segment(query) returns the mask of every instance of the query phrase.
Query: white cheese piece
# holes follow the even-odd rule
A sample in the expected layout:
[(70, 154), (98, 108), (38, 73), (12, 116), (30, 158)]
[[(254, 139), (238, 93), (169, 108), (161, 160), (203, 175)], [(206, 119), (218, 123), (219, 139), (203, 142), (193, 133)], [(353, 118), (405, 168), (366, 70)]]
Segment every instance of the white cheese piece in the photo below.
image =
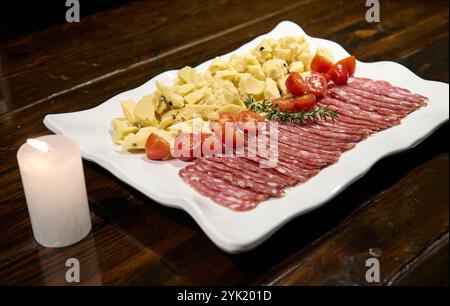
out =
[(266, 78), (265, 84), (264, 97), (266, 99), (271, 99), (280, 97), (280, 93), (278, 89), (277, 84), (274, 80), (270, 78)]

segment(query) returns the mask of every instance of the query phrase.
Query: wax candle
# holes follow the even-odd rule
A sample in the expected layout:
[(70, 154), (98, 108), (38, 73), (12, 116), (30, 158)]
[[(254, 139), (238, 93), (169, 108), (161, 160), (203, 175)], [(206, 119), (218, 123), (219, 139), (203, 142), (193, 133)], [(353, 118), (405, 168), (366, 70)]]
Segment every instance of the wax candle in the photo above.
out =
[(76, 142), (66, 137), (58, 135), (49, 135), (34, 139), (30, 139), (18, 149), (17, 157), (27, 204), (34, 236), (37, 242), (46, 247), (63, 247), (77, 242), (84, 238), (91, 230), (91, 223), (86, 189), (79, 146)]

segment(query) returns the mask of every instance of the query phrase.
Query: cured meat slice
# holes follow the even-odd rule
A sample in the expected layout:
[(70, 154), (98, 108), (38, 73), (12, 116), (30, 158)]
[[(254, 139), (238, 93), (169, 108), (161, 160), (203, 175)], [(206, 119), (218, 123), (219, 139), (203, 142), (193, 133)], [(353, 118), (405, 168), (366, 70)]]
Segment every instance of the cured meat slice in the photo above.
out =
[(357, 105), (363, 110), (371, 112), (375, 112), (381, 115), (387, 116), (391, 117), (396, 118), (397, 115), (404, 116), (410, 109), (403, 110), (405, 109), (395, 110), (386, 108), (378, 103), (370, 103), (360, 98), (356, 97), (352, 94), (347, 93), (338, 88), (332, 88), (327, 92), (331, 95), (345, 102)]
[(389, 86), (385, 85), (381, 85), (373, 81), (362, 80), (357, 78), (349, 78), (347, 85), (354, 88), (373, 93), (379, 95), (387, 96), (392, 98), (401, 100), (405, 100), (417, 103), (417, 102), (426, 103), (428, 99), (420, 95), (416, 94), (409, 93), (403, 90), (399, 90), (389, 84)]
[(345, 133), (341, 133), (329, 130), (330, 129), (326, 128), (314, 124), (314, 125), (302, 127), (301, 128), (303, 131), (322, 136), (326, 138), (338, 140), (344, 142), (348, 142), (353, 143), (358, 142), (365, 138), (367, 136), (362, 134), (361, 135), (355, 134)]
[(341, 100), (330, 97), (326, 97), (319, 101), (319, 105), (332, 105), (336, 106), (339, 116), (345, 116), (354, 118), (369, 122), (381, 126), (385, 126), (386, 128), (396, 124), (399, 124), (400, 122), (399, 118), (394, 116), (383, 116), (377, 113), (364, 110), (355, 105), (346, 102)]
[(290, 130), (291, 132), (296, 134), (301, 135), (307, 139), (311, 139), (313, 138), (325, 144), (349, 143), (353, 143), (357, 142), (362, 138), (354, 135), (348, 135), (336, 134), (325, 131), (320, 131), (309, 129), (305, 127), (285, 126), (279, 126), (284, 131)]
[(365, 91), (348, 86), (344, 86), (340, 87), (337, 87), (347, 92), (354, 94), (359, 97), (368, 99), (368, 101), (377, 101), (381, 102), (386, 103), (389, 105), (401, 105), (408, 108), (408, 109), (413, 110), (417, 108), (418, 107), (422, 106), (423, 103), (419, 102), (413, 102), (405, 100), (395, 99), (388, 97), (389, 96), (378, 95)]
[(284, 193), (282, 189), (277, 188), (268, 186), (264, 184), (261, 184), (250, 179), (240, 177), (237, 174), (230, 171), (223, 171), (210, 163), (201, 161), (195, 163), (197, 167), (196, 169), (205, 171), (209, 175), (220, 179), (230, 183), (230, 184), (238, 187), (243, 188), (249, 189), (255, 192), (263, 194), (267, 194), (274, 197), (281, 197)]
[[(351, 112), (344, 110), (340, 110), (339, 113), (339, 118), (335, 120), (338, 124), (342, 124), (347, 125), (347, 124), (356, 125), (364, 128), (371, 129), (374, 131), (379, 131), (388, 128), (390, 125), (386, 123), (376, 123), (368, 121), (362, 118), (360, 118), (352, 112)], [(332, 109), (339, 109), (336, 107), (332, 107)]]
[[(321, 167), (332, 162), (334, 162), (338, 159), (337, 157), (321, 156), (317, 154), (306, 151), (299, 150), (295, 148), (290, 148), (286, 146), (281, 146), (279, 143), (277, 158), (283, 160), (294, 160), (300, 162), (304, 164), (306, 169), (314, 169), (317, 167)], [(269, 154), (265, 154), (264, 150), (257, 149), (263, 147), (263, 144), (258, 144), (258, 142), (254, 140), (248, 140), (248, 145), (252, 146), (258, 150), (255, 153), (259, 156), (265, 158), (270, 158)]]
[(310, 146), (306, 141), (295, 139), (293, 139), (287, 144), (281, 141), (278, 142), (278, 147), (279, 151), (285, 152), (291, 155), (301, 156), (309, 159), (311, 158), (324, 159), (328, 160), (335, 159), (340, 157), (341, 153), (340, 151), (329, 151), (329, 147), (328, 150), (320, 149)]
[(297, 148), (315, 153), (322, 153), (325, 155), (331, 155), (339, 157), (342, 150), (340, 146), (335, 147), (326, 145), (322, 143), (318, 142), (311, 141), (307, 138), (296, 135), (288, 135), (279, 133), (278, 137), (279, 145), (283, 145), (292, 147)]
[(242, 171), (246, 171), (254, 173), (256, 175), (260, 175), (267, 178), (268, 180), (282, 184), (286, 184), (286, 186), (292, 186), (297, 184), (297, 180), (285, 175), (280, 173), (272, 168), (261, 168), (259, 164), (244, 158), (238, 157), (207, 157), (212, 159), (223, 160), (226, 164), (231, 166), (237, 169), (241, 169)]
[[(304, 174), (299, 173), (298, 171), (294, 171), (278, 164), (275, 164), (272, 169), (273, 169), (280, 173), (290, 177), (296, 180), (297, 180), (298, 183), (302, 183), (307, 181), (308, 180), (308, 176)], [(245, 159), (258, 163), (263, 163), (267, 162), (267, 160), (263, 158), (256, 156), (257, 157), (247, 156), (246, 155)]]
[[(208, 158), (197, 159), (196, 163), (207, 164), (215, 167), (223, 171), (231, 173), (237, 177), (248, 180), (252, 180), (256, 182), (261, 184), (266, 185), (271, 188), (278, 188), (280, 189), (285, 187), (288, 185), (285, 183), (279, 183), (269, 180), (265, 177), (260, 175), (253, 175), (248, 173), (245, 169), (239, 168), (235, 168), (226, 163), (221, 162), (217, 161), (213, 158), (208, 157)], [(224, 159), (222, 158), (216, 158), (219, 159)]]
[(234, 210), (243, 211), (255, 208), (259, 202), (268, 199), (270, 196), (250, 193), (243, 189), (235, 189), (222, 180), (216, 179), (209, 177), (203, 173), (199, 172), (194, 169), (190, 165), (180, 170), (179, 173), (180, 177), (189, 185), (202, 195), (210, 198), (216, 203)]
[(369, 134), (374, 132), (380, 130), (380, 128), (361, 121), (348, 122), (344, 120), (341, 119), (343, 118), (339, 113), (339, 118), (335, 118), (333, 122), (323, 121), (319, 121), (318, 124), (323, 125), (328, 125), (331, 127), (337, 126), (345, 128), (353, 129), (358, 130), (362, 130), (365, 132), (369, 133)]
[[(261, 168), (255, 163), (251, 161), (247, 160), (243, 158), (233, 157), (207, 157), (206, 159), (212, 160), (216, 162), (222, 163), (228, 166), (251, 175), (264, 178), (268, 181), (275, 184), (287, 186), (291, 186), (297, 183), (295, 179), (281, 174), (270, 168)], [(276, 187), (275, 185), (271, 187)]]
[(323, 147), (327, 147), (329, 149), (341, 151), (346, 151), (354, 147), (355, 145), (354, 143), (350, 143), (332, 142), (327, 139), (324, 139), (318, 136), (313, 135), (312, 137), (306, 133), (302, 131), (296, 133), (292, 131), (285, 131), (285, 133), (278, 134), (278, 138), (280, 142), (284, 141), (288, 144), (294, 140), (295, 142), (298, 137), (300, 137), (304, 140), (307, 140), (309, 143), (319, 145)]
[(333, 123), (331, 122), (318, 120), (316, 124), (320, 126), (327, 127), (329, 130), (334, 131), (340, 133), (349, 134), (360, 135), (364, 137), (365, 137), (372, 133), (372, 129), (368, 128), (364, 128), (360, 126), (356, 125), (348, 124), (343, 124), (342, 121), (336, 121)]
[(358, 81), (365, 82), (370, 84), (371, 83), (377, 84), (387, 89), (395, 92), (408, 94), (408, 95), (417, 99), (417, 100), (424, 101), (424, 102), (428, 100), (428, 98), (419, 94), (411, 92), (411, 91), (405, 88), (400, 87), (393, 85), (389, 82), (384, 80), (374, 80), (365, 78), (355, 77), (354, 78), (357, 83)]

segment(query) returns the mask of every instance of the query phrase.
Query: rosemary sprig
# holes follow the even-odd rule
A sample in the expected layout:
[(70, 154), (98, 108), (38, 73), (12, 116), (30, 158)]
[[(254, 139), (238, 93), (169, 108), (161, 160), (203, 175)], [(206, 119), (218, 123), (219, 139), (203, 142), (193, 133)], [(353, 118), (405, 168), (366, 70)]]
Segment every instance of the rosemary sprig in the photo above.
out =
[(256, 101), (252, 96), (248, 96), (248, 98), (244, 102), (248, 109), (257, 113), (261, 114), (265, 114), (267, 119), (277, 121), (283, 123), (291, 123), (304, 124), (321, 120), (325, 120), (329, 119), (333, 120), (339, 116), (336, 111), (328, 109), (327, 106), (317, 106), (313, 109), (309, 111), (305, 111), (293, 112), (294, 113), (280, 111), (279, 107), (273, 107), (271, 101), (269, 100)]

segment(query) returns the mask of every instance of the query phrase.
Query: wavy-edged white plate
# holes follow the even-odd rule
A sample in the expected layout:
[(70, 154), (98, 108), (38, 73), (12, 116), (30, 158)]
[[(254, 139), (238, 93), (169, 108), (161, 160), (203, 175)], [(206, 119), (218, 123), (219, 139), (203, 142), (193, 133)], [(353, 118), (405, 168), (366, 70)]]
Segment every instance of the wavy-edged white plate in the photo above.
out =
[[(178, 177), (178, 170), (187, 164), (180, 161), (152, 162), (145, 160), (143, 154), (132, 154), (119, 150), (111, 141), (110, 121), (114, 117), (121, 116), (120, 101), (130, 98), (137, 100), (144, 95), (154, 91), (156, 79), (170, 84), (178, 71), (173, 70), (162, 73), (135, 89), (118, 94), (95, 108), (79, 112), (47, 115), (44, 120), (44, 124), (55, 133), (65, 135), (75, 140), (79, 143), (83, 157), (104, 167), (118, 178), (161, 204), (182, 209), (189, 213), (217, 246), (229, 253), (238, 253), (254, 248), (268, 238), (278, 229), (292, 219), (324, 204), (366, 173), (377, 161), (386, 156), (412, 147), (421, 141), (449, 119), (449, 87), (446, 83), (424, 80), (403, 66), (393, 62), (364, 63), (357, 61), (357, 76), (385, 80), (430, 98), (428, 105), (412, 113), (399, 125), (376, 134), (361, 142), (353, 149), (344, 153), (337, 163), (323, 170), (307, 182), (287, 190), (285, 197), (262, 202), (257, 208), (247, 212), (235, 212), (223, 207), (200, 195)], [(349, 55), (341, 46), (334, 42), (309, 36), (295, 23), (285, 21), (280, 23), (270, 32), (260, 36), (223, 57), (227, 57), (234, 53), (240, 54), (257, 46), (262, 39), (306, 35), (313, 53), (317, 47), (326, 47), (332, 51), (334, 58), (342, 58)], [(204, 70), (210, 65), (211, 60), (198, 65), (197, 69)]]

